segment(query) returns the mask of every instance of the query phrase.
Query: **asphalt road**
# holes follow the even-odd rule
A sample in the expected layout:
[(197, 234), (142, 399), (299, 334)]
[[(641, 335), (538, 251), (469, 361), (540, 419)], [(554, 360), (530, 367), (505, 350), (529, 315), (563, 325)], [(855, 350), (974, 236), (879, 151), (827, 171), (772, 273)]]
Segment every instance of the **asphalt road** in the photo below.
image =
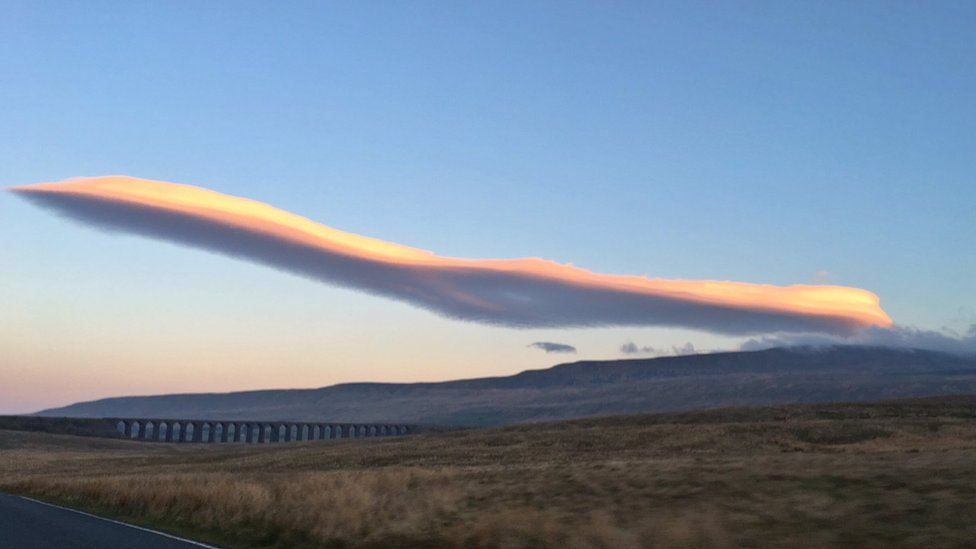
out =
[(0, 494), (0, 549), (72, 549), (76, 548), (97, 549), (131, 548), (146, 549), (189, 549), (209, 546), (125, 524), (7, 494)]

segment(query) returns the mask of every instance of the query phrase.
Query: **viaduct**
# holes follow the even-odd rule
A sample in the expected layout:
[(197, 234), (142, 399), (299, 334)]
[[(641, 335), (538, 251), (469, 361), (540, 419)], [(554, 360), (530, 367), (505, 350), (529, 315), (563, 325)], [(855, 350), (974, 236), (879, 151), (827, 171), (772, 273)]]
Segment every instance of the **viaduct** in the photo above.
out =
[(149, 419), (113, 419), (118, 433), (125, 438), (164, 442), (226, 443), (234, 442), (271, 443), (351, 438), (378, 437), (406, 435), (413, 430), (410, 426), (399, 424), (346, 424), (307, 422), (226, 421)]
[(30, 416), (0, 416), (0, 429), (6, 429), (111, 438), (119, 438), (157, 442), (182, 443), (275, 443), (324, 440), (400, 436), (418, 432), (419, 428), (413, 425), (390, 423), (305, 422), (285, 421), (203, 420), (144, 418), (77, 418)]

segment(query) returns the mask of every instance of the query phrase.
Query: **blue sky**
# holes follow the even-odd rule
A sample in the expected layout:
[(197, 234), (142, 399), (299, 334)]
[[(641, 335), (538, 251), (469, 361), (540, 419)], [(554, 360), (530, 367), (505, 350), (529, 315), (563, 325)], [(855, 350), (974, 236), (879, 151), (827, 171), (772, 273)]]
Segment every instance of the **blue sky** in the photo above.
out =
[[(826, 282), (870, 289), (898, 324), (963, 331), (976, 320), (976, 105), (976, 5), (962, 2), (386, 3), (190, 4), (24, 3), (8, 5), (0, 19), (0, 175), (5, 186), (111, 173), (187, 183), (260, 200), (348, 231), (460, 257), (544, 257), (600, 272), (781, 284)], [(0, 253), (0, 350), (10, 359), (0, 367), (0, 411), (16, 411), (112, 394), (321, 385), (342, 381), (439, 379), (505, 374), (561, 360), (525, 346), (540, 339), (577, 345), (580, 358), (614, 358), (625, 341), (665, 348), (691, 341), (701, 348), (733, 347), (737, 341), (680, 329), (514, 330), (448, 321), (398, 303), (325, 286), (253, 265), (135, 238), (110, 236), (57, 219), (10, 196), (0, 196), (0, 230), (6, 238)]]

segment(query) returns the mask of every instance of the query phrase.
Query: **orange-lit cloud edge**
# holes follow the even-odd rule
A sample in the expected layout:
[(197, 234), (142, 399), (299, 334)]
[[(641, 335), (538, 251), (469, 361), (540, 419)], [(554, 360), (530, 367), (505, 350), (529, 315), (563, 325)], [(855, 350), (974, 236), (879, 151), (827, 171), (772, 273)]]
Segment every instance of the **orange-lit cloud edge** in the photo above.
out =
[(680, 326), (733, 334), (785, 331), (816, 331), (849, 334), (868, 327), (889, 327), (892, 322), (873, 293), (859, 288), (821, 285), (778, 286), (727, 281), (654, 279), (641, 276), (596, 274), (580, 268), (540, 259), (463, 259), (438, 256), (427, 251), (336, 230), (306, 218), (254, 200), (226, 195), (194, 186), (111, 175), (13, 187), (12, 192), (90, 224), (143, 234), (252, 260), (328, 282), (400, 299), (451, 317), (495, 324), (532, 327), (639, 325)]

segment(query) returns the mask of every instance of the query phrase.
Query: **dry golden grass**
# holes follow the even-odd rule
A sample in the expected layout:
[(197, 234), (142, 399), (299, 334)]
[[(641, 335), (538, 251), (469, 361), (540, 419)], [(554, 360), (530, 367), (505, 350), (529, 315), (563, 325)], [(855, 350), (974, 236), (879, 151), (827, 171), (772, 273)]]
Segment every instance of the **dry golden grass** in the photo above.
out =
[(976, 536), (976, 407), (971, 402), (930, 401), (922, 403), (776, 408), (590, 420), (498, 429), (435, 433), (406, 438), (264, 446), (228, 445), (168, 445), (0, 431), (0, 489), (33, 495), (233, 546), (565, 547), (570, 548), (685, 547), (954, 547), (971, 546)]

